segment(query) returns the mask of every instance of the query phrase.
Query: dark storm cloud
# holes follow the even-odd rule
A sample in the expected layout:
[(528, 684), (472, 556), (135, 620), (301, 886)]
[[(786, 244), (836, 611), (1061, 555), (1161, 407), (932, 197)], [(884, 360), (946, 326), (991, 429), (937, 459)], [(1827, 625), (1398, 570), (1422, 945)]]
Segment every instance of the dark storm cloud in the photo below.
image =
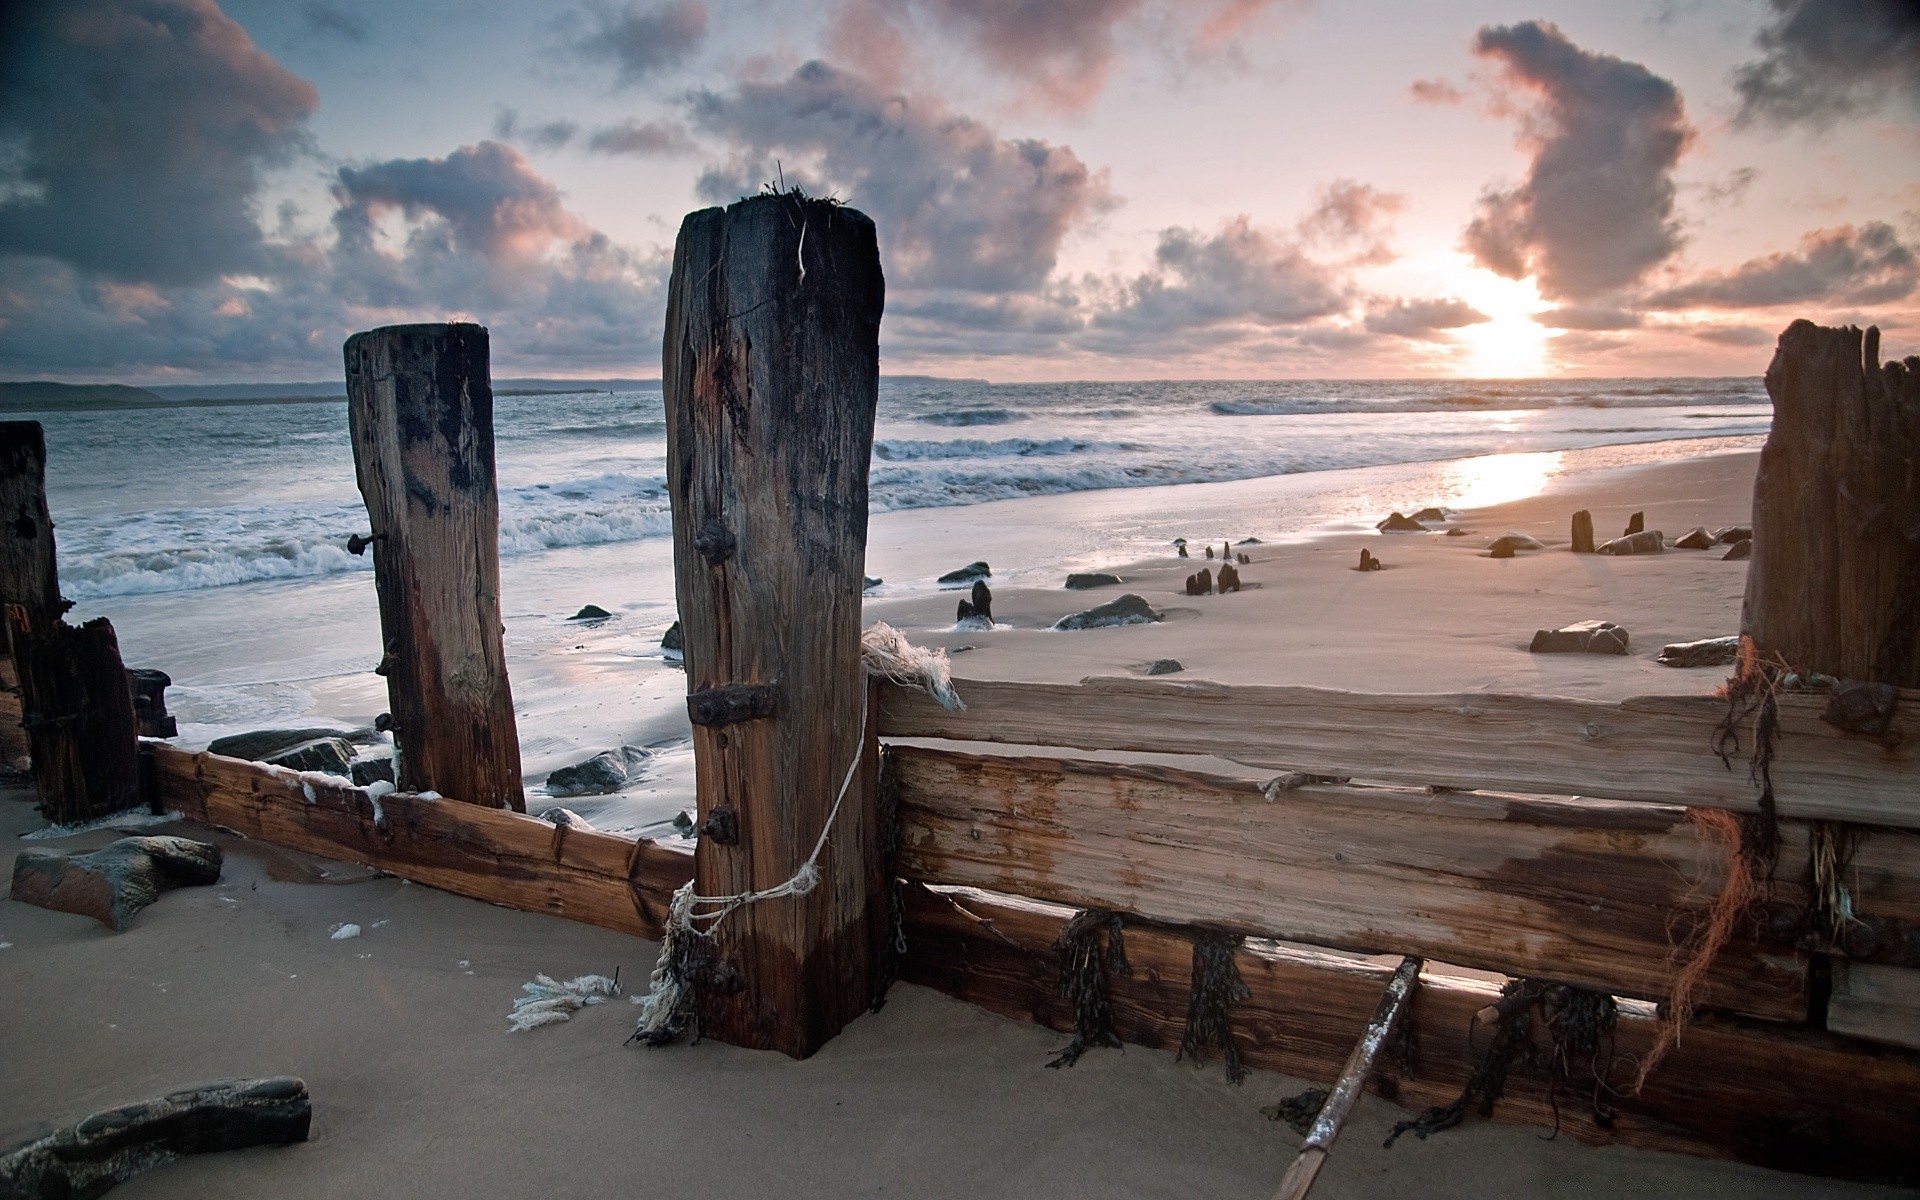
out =
[(318, 0), (310, 0), (301, 8), (302, 16), (309, 31), (318, 34), (335, 36), (356, 44), (365, 42), (367, 35), (366, 25), (357, 15), (338, 5)]
[(583, 57), (614, 64), (620, 84), (631, 85), (678, 65), (690, 57), (706, 38), (708, 16), (705, 5), (698, 0), (683, 0), (679, 2), (645, 7), (632, 2), (617, 10), (595, 9), (586, 15), (587, 32), (572, 41), (573, 49)]
[(1390, 304), (1370, 311), (1363, 321), (1369, 332), (1394, 335), (1412, 339), (1433, 340), (1446, 331), (1489, 321), (1489, 316), (1457, 298), (1396, 300)]
[(1757, 37), (1763, 57), (1738, 68), (1734, 82), (1741, 99), (1738, 122), (1782, 125), (1798, 122), (1824, 127), (1839, 118), (1873, 109), (1891, 96), (1903, 96), (1912, 110), (1920, 110), (1920, 4), (1912, 0), (1771, 0), (1775, 18)]
[(1543, 296), (1578, 301), (1632, 284), (1678, 249), (1682, 238), (1674, 214), (1675, 187), (1672, 172), (1691, 135), (1679, 93), (1671, 83), (1638, 64), (1577, 48), (1553, 24), (1526, 22), (1518, 25), (1482, 28), (1475, 42), (1475, 53), (1504, 67), (1509, 78), (1539, 101), (1523, 128), (1522, 143), (1533, 154), (1527, 177), (1517, 188), (1487, 191), (1463, 239), (1466, 247), (1484, 267), (1512, 279), (1534, 275)]
[(1113, 329), (1162, 332), (1228, 324), (1297, 325), (1344, 311), (1354, 291), (1340, 270), (1307, 257), (1298, 242), (1275, 231), (1259, 229), (1244, 215), (1229, 222), (1219, 233), (1208, 236), (1194, 229), (1170, 228), (1160, 233), (1153, 269), (1124, 284), (1122, 302), (1095, 317), (1096, 326)]
[(647, 122), (629, 119), (622, 122), (594, 130), (587, 139), (587, 148), (596, 153), (611, 155), (646, 156), (674, 154), (690, 151), (695, 148), (682, 128), (675, 124)]
[(1775, 342), (1779, 334), (1756, 326), (1715, 326), (1690, 330), (1691, 336), (1715, 344), (1739, 347), (1767, 345)]
[(338, 207), (333, 220), (342, 247), (356, 250), (371, 242), (375, 224), (384, 211), (396, 210), (411, 220), (436, 217), (454, 248), (500, 262), (543, 251), (553, 240), (575, 238), (585, 232), (584, 224), (564, 207), (558, 189), (536, 171), (517, 150), (498, 142), (484, 141), (475, 146), (461, 148), (443, 158), (398, 159), (339, 171), (334, 192)]
[(1006, 139), (972, 118), (950, 112), (942, 104), (883, 93), (863, 79), (820, 62), (808, 62), (785, 81), (741, 83), (728, 92), (700, 91), (689, 100), (689, 117), (696, 127), (737, 147), (735, 160), (704, 172), (697, 189), (708, 200), (723, 204), (754, 192), (782, 171), (787, 182), (819, 194), (835, 194), (873, 217), (879, 225), (890, 281), (910, 287), (989, 293), (1036, 291), (1053, 272), (1061, 242), (1070, 229), (1108, 209), (1113, 203), (1104, 175), (1092, 172), (1071, 149), (1034, 139)]
[(1920, 288), (1920, 262), (1912, 248), (1902, 242), (1892, 225), (1873, 221), (1858, 228), (1850, 225), (1807, 233), (1798, 250), (1755, 258), (1728, 272), (1706, 275), (1653, 295), (1649, 303), (1660, 309), (1695, 308), (1738, 309), (1811, 302), (1869, 305), (1905, 299)]
[(318, 104), (314, 88), (269, 57), (210, 0), (74, 0), (65, 4), (18, 7), (9, 14), (0, 59), (0, 141), (13, 141), (19, 150), (0, 175), (0, 253), (49, 257), (83, 271), (128, 282), (188, 283), (261, 269), (264, 249), (254, 206), (263, 169), (286, 162), (306, 145), (306, 121)]

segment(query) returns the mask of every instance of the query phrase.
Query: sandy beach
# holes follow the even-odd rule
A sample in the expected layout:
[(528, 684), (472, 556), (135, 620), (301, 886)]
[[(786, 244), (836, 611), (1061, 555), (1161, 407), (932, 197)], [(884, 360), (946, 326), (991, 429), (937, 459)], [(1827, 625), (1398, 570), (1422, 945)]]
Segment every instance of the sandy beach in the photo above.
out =
[[(314, 1095), (313, 1139), (303, 1146), (186, 1159), (121, 1186), (122, 1196), (559, 1195), (1268, 1196), (1299, 1140), (1258, 1112), (1304, 1085), (1266, 1072), (1230, 1088), (1215, 1063), (1197, 1071), (1161, 1051), (1093, 1052), (1068, 1072), (1041, 1069), (1062, 1038), (907, 984), (808, 1062), (711, 1043), (652, 1051), (622, 1045), (636, 1010), (623, 998), (547, 1028), (509, 1036), (504, 1013), (530, 978), (619, 970), (629, 985), (644, 979), (657, 947), (607, 931), (495, 907), (227, 835), (176, 825), (168, 829), (220, 842), (229, 856), (219, 885), (170, 893), (117, 936), (84, 918), (0, 903), (0, 1002), (9, 1014), (0, 1136), (12, 1141), (94, 1110), (220, 1076), (299, 1074)], [(1183, 575), (1206, 562), (1163, 555), (1119, 567), (1124, 585), (1086, 593), (1025, 584), (996, 589), (994, 632), (953, 633), (951, 591), (872, 600), (866, 615), (953, 650), (960, 677), (1060, 680), (1120, 673), (1151, 658), (1179, 658), (1184, 678), (1407, 691), (1521, 689), (1593, 696), (1710, 690), (1722, 672), (1671, 670), (1652, 661), (1663, 642), (1734, 633), (1746, 569), (1710, 550), (1611, 560), (1565, 553), (1569, 513), (1585, 506), (1607, 537), (1636, 509), (1667, 534), (1746, 520), (1756, 455), (1745, 452), (1561, 476), (1525, 499), (1463, 511), (1464, 537), (1364, 532), (1251, 544), (1239, 595), (1180, 596)], [(1379, 1143), (1400, 1110), (1367, 1097), (1336, 1149), (1316, 1196), (1867, 1196), (1880, 1190), (1620, 1147), (1596, 1148), (1486, 1121), (1384, 1151)], [(1259, 535), (1263, 481), (1183, 488), (1192, 545)], [(1631, 630), (1630, 656), (1531, 656), (1524, 648), (1533, 630), (1597, 617)], [(1168, 614), (1159, 625), (1060, 634), (1045, 628), (1060, 614), (1132, 590)], [(41, 844), (17, 836), (42, 826), (26, 792), (0, 798), (0, 871), (27, 845), (86, 850), (113, 839), (109, 829)], [(1510, 528), (1534, 534), (1548, 549), (1493, 561), (1484, 545)], [(1380, 573), (1350, 571), (1363, 544), (1388, 564)], [(1043, 527), (1046, 499), (1008, 506)], [(958, 538), (939, 548), (960, 566), (968, 547)], [(331, 940), (339, 923), (359, 923), (362, 937)]]

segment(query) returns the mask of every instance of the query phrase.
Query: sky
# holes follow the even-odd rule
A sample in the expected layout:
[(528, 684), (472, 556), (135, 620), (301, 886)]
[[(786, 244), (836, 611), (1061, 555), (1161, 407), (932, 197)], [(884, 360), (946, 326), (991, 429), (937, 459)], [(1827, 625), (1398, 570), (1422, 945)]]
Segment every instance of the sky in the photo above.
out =
[(1487, 0), (616, 0), (374, 3), (370, 0), (17, 0), (0, 8), (0, 378), (155, 384), (335, 378), (350, 333), (403, 321), (476, 320), (491, 328), (495, 375), (657, 377), (667, 269), (681, 218), (779, 182), (845, 201), (876, 220), (889, 293), (881, 334), (883, 371), (1018, 380), (1754, 375), (1791, 319), (1881, 326), (1889, 352), (1920, 353), (1920, 4), (1912, 0)]

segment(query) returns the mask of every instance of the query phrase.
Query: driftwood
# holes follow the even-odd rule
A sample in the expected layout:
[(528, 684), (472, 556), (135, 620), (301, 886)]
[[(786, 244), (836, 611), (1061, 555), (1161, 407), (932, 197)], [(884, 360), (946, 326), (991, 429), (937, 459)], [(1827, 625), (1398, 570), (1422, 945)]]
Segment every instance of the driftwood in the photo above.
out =
[(1395, 970), (1365, 1031), (1348, 1058), (1336, 1082), (1326, 1098), (1296, 1157), (1275, 1193), (1274, 1200), (1304, 1200), (1327, 1157), (1345, 1119), (1358, 1100), (1384, 1047), (1391, 1041), (1407, 1011), (1412, 994), (1418, 985), (1422, 963), (1418, 958), (1405, 958)]
[(393, 326), (356, 334), (344, 345), (348, 414), (358, 482), (374, 530), (356, 546), (372, 545), (385, 655), (378, 670), (386, 676), (401, 787), (453, 796), (470, 803), (524, 811), (520, 753), (503, 645), (498, 560), (498, 524), (488, 334), (475, 324)]
[[(1237, 686), (1102, 677), (1074, 685), (955, 679), (968, 708), (949, 713), (923, 694), (886, 683), (880, 686), (879, 731), (882, 737), (923, 737), (1106, 750), (1214, 754), (1248, 765), (1403, 784), (1694, 805), (1756, 812), (1759, 794), (1742, 755), (1724, 764), (1711, 748), (1728, 703), (1707, 695), (1643, 697), (1616, 702), (1499, 694), (1378, 695), (1302, 687)], [(1821, 719), (1828, 699), (1820, 693), (1782, 693), (1771, 775), (1780, 815), (1920, 828), (1914, 781), (1920, 774), (1920, 736), (1907, 736), (1902, 744), (1841, 731)], [(1920, 706), (1908, 700), (1894, 720), (1898, 729)], [(1751, 749), (1753, 731), (1742, 728), (1740, 746)]]
[(305, 1142), (312, 1113), (305, 1083), (294, 1077), (261, 1079), (227, 1079), (177, 1091), (155, 1099), (98, 1112), (67, 1128), (0, 1153), (0, 1200), (84, 1200), (101, 1195), (135, 1175), (184, 1155)]
[(1879, 330), (1821, 328), (1801, 319), (1784, 331), (1765, 377), (1775, 416), (1755, 481), (1752, 548), (1742, 624), (1763, 655), (1796, 670), (1920, 688), (1920, 474), (1912, 465), (1920, 459), (1920, 357), (1880, 364)]
[[(1375, 953), (1413, 953), (1469, 967), (1551, 979), (1660, 1001), (1671, 991), (1676, 940), (1684, 942), (1706, 916), (1725, 867), (1717, 846), (1702, 842), (1679, 808), (1306, 783), (1267, 795), (1256, 782), (1156, 766), (1130, 766), (1038, 756), (990, 757), (895, 745), (887, 751), (902, 824), (901, 874), (918, 881), (978, 887), (1078, 907), (1110, 908), (1154, 920)], [(1807, 1016), (1807, 962), (1790, 933), (1762, 923), (1765, 943), (1743, 936), (1721, 953), (1699, 994), (1702, 1005), (1791, 1021)], [(1807, 896), (1798, 879), (1807, 859), (1788, 848), (1774, 897), (1782, 930), (1791, 931)]]
[[(1493, 1119), (1555, 1129), (1586, 1142), (1615, 1142), (1821, 1174), (1920, 1184), (1920, 1108), (1911, 1101), (1920, 1084), (1920, 1055), (1768, 1022), (1708, 1017), (1693, 1024), (1638, 1095), (1608, 1095), (1611, 1111), (1599, 1117), (1581, 1100), (1555, 1088), (1549, 1073), (1522, 1065), (1510, 1075)], [(1073, 1006), (1059, 994), (1049, 956), (1072, 910), (967, 891), (945, 894), (914, 886), (905, 897), (907, 944), (900, 975), (1008, 1017), (1071, 1033)], [(1376, 1004), (1392, 965), (1281, 944), (1250, 942), (1238, 951), (1235, 962), (1252, 995), (1231, 1008), (1235, 1037), (1247, 1064), (1324, 1084), (1335, 1080)], [(1499, 984), (1449, 976), (1430, 962), (1409, 1015), (1418, 1071), (1382, 1067), (1372, 1091), (1412, 1110), (1451, 1103), (1459, 1096), (1475, 1057), (1468, 1033), (1476, 1013), (1499, 997)], [(1177, 932), (1142, 925), (1126, 931), (1131, 974), (1110, 980), (1114, 1031), (1126, 1042), (1172, 1051), (1181, 1042), (1190, 985), (1192, 944)], [(1623, 1088), (1657, 1033), (1657, 1023), (1646, 1009), (1622, 1011), (1613, 1039), (1611, 1083)], [(1394, 1149), (1404, 1171), (1422, 1169), (1421, 1142)]]
[[(699, 819), (725, 808), (737, 814), (738, 841), (701, 838), (696, 853), (697, 892), (715, 897), (776, 888), (795, 876), (823, 834), (851, 764), (861, 764), (820, 860), (818, 888), (740, 908), (714, 929), (718, 967), (741, 986), (697, 989), (702, 1031), (718, 1040), (805, 1057), (868, 1007), (890, 931), (872, 793), (878, 758), (868, 724), (860, 642), (870, 454), (878, 392), (878, 336), (884, 290), (874, 224), (853, 209), (789, 192), (693, 213), (682, 223), (670, 277), (663, 364), (677, 600), (690, 698), (778, 686), (777, 704), (725, 725), (696, 722), (693, 739)], [(976, 564), (963, 572), (984, 603), (986, 564)]]

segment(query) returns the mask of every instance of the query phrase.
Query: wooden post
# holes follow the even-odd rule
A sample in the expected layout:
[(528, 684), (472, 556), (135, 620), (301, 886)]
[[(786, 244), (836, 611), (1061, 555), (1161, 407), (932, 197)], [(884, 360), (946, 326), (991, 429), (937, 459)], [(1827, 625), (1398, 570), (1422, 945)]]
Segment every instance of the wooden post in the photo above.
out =
[(111, 622), (101, 616), (75, 629), (56, 617), (50, 625), (36, 625), (26, 604), (9, 603), (5, 610), (21, 679), (35, 784), (41, 798), (40, 809), (53, 823), (83, 822), (140, 805), (138, 743), (132, 693)]
[(369, 514), (385, 656), (379, 669), (386, 675), (398, 758), (398, 785), (405, 791), (430, 791), (473, 804), (524, 811), (519, 745), (505, 661), (499, 592), (498, 525), (488, 334), (477, 324), (390, 326), (353, 335), (344, 346), (349, 418), (358, 482)]
[(1573, 514), (1571, 522), (1571, 548), (1574, 553), (1590, 554), (1595, 552), (1595, 544), (1592, 517), (1588, 510), (1578, 510)]
[[(806, 1057), (866, 1008), (888, 925), (873, 802), (877, 761), (860, 660), (860, 611), (868, 510), (868, 470), (877, 397), (878, 333), (885, 294), (874, 224), (854, 209), (788, 194), (759, 196), (687, 216), (677, 242), (668, 298), (663, 367), (678, 606), (683, 624), (702, 836), (696, 854), (696, 889), (708, 897), (772, 888), (791, 879), (827, 830), (818, 886), (806, 895), (761, 901), (738, 909), (715, 930), (718, 965), (698, 995), (704, 1033), (730, 1043)], [(853, 759), (865, 761), (836, 820), (827, 820)]]
[[(32, 627), (45, 629), (65, 611), (59, 592), (52, 525), (45, 497), (45, 446), (42, 426), (36, 421), (0, 422), (0, 604), (21, 604)], [(10, 767), (29, 754), (28, 738), (19, 721), (26, 708), (17, 665), (12, 659), (11, 621), (0, 621), (0, 653), (8, 657), (0, 669), (0, 705), (12, 716), (0, 722), (0, 765)]]
[(1823, 328), (1799, 319), (1782, 334), (1765, 381), (1774, 406), (1773, 427), (1762, 453), (1754, 493), (1753, 550), (1743, 610), (1743, 629), (1765, 656), (1781, 659), (1794, 669), (1901, 687), (1920, 687), (1920, 357), (1879, 365), (1879, 330)]

